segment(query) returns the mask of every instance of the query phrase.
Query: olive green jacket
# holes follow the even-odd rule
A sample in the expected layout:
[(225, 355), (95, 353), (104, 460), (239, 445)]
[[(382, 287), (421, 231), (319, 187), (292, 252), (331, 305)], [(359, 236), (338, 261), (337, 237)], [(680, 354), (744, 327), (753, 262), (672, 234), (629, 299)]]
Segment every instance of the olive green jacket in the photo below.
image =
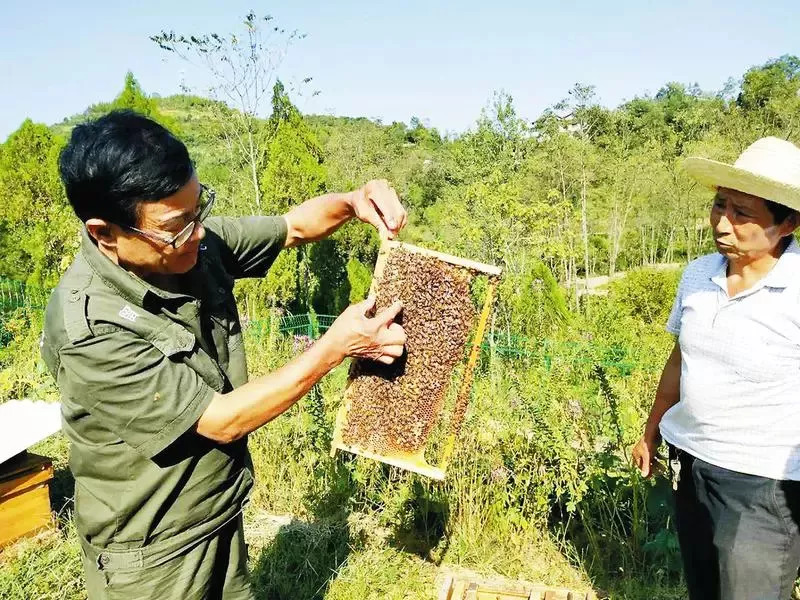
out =
[(182, 278), (187, 294), (170, 293), (156, 288), (105, 258), (84, 230), (81, 251), (56, 288), (48, 304), (41, 352), (61, 391), (64, 429), (71, 443), (70, 467), (75, 478), (75, 519), (83, 541), (95, 547), (121, 550), (193, 543), (239, 514), (254, 484), (246, 438), (223, 446), (197, 434), (193, 427), (216, 393), (224, 394), (248, 381), (241, 326), (232, 290), (235, 278), (264, 276), (284, 244), (287, 232), (283, 217), (209, 218), (197, 265)]

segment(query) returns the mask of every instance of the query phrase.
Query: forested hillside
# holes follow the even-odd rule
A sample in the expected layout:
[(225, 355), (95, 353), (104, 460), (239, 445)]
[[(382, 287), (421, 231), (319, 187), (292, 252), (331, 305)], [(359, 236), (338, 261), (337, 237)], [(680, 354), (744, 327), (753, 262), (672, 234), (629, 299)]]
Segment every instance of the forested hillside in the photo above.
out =
[[(800, 58), (785, 56), (751, 69), (720, 92), (669, 82), (652, 97), (642, 96), (611, 110), (596, 104), (592, 87), (576, 84), (565, 99), (540, 115), (517, 115), (512, 97), (497, 92), (470, 131), (446, 139), (414, 117), (410, 123), (381, 124), (366, 119), (300, 115), (280, 82), (273, 88), (272, 117), (258, 122), (257, 147), (263, 168), (256, 174), (258, 197), (248, 160), (225, 124), (237, 117), (225, 104), (190, 96), (149, 98), (129, 73), (121, 94), (110, 103), (96, 105), (51, 127), (25, 121), (0, 148), (0, 275), (45, 288), (54, 285), (75, 250), (77, 223), (66, 206), (55, 163), (72, 125), (112, 108), (127, 107), (154, 116), (181, 136), (190, 148), (201, 180), (218, 190), (219, 214), (272, 214), (326, 190), (348, 190), (375, 176), (390, 179), (408, 206), (411, 221), (403, 239), (505, 266), (506, 274), (500, 314), (502, 323), (522, 333), (535, 333), (541, 310), (559, 311), (560, 302), (535, 300), (537, 281), (557, 280), (574, 309), (580, 279), (662, 262), (683, 262), (711, 249), (705, 225), (709, 195), (681, 173), (680, 158), (693, 153), (730, 161), (749, 143), (765, 134), (800, 140)], [(354, 283), (347, 278), (370, 268), (378, 242), (362, 228), (353, 226), (338, 233), (335, 240), (298, 257), (285, 255), (262, 294), (269, 304), (290, 309), (337, 313), (347, 302)]]
[[(246, 518), (256, 588), (262, 598), (433, 598), (433, 580), (440, 567), (453, 566), (574, 586), (591, 584), (621, 598), (679, 598), (685, 596), (665, 481), (644, 480), (630, 466), (629, 449), (640, 434), (673, 339), (664, 330), (680, 272), (652, 266), (685, 262), (714, 250), (707, 225), (712, 193), (692, 182), (681, 169), (682, 158), (695, 154), (731, 162), (753, 140), (772, 134), (800, 144), (800, 58), (785, 55), (748, 70), (719, 91), (669, 81), (654, 95), (642, 95), (612, 109), (598, 104), (591, 85), (577, 84), (541, 115), (520, 115), (511, 97), (498, 91), (469, 131), (447, 136), (414, 117), (409, 123), (378, 123), (365, 118), (302, 115), (280, 81), (271, 88), (271, 116), (252, 119), (223, 103), (192, 95), (152, 97), (128, 74), (118, 97), (51, 126), (25, 121), (0, 147), (0, 289), (10, 280), (27, 287), (28, 298), (39, 298), (55, 285), (77, 249), (79, 225), (66, 202), (57, 169), (57, 158), (75, 124), (115, 108), (131, 108), (161, 121), (187, 143), (201, 181), (217, 190), (217, 215), (276, 214), (315, 194), (353, 189), (371, 178), (388, 178), (408, 208), (409, 222), (401, 240), (504, 267), (489, 346), (481, 359), (463, 435), (448, 480), (441, 485), (370, 461), (329, 457), (330, 434), (347, 372), (338, 368), (291, 411), (251, 436), (250, 445), (257, 471), (256, 493)], [(361, 224), (349, 224), (325, 242), (282, 253), (267, 278), (238, 283), (237, 292), (252, 374), (268, 372), (297, 352), (308, 340), (286, 338), (258, 325), (285, 313), (336, 314), (366, 293), (378, 247), (377, 235)], [(71, 496), (64, 439), (45, 449), (57, 456), (63, 477), (60, 527), (54, 537), (0, 558), (0, 589), (11, 589), (10, 598), (82, 598), (78, 545), (69, 521)], [(0, 401), (25, 395), (53, 400), (59, 395), (38, 357), (41, 302), (12, 302), (0, 314)], [(627, 272), (609, 285), (606, 296), (583, 294), (587, 277)], [(266, 536), (265, 513), (291, 515), (295, 520)]]

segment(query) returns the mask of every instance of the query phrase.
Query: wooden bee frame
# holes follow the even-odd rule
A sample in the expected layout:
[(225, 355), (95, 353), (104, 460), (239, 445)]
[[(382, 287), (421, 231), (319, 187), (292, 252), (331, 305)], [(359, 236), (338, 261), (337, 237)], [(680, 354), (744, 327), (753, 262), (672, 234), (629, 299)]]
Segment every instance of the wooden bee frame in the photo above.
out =
[(480, 348), (492, 309), (497, 282), (502, 272), (500, 268), (395, 241), (384, 241), (382, 245), (377, 259), (370, 294), (376, 293), (378, 283), (382, 280), (389, 255), (392, 251), (398, 249), (414, 254), (423, 255), (472, 272), (489, 276), (483, 304), (472, 339), (471, 348), (450, 420), (448, 433), (445, 440), (438, 466), (429, 465), (425, 458), (425, 446), (414, 452), (392, 451), (391, 455), (384, 455), (358, 445), (345, 443), (343, 433), (353, 401), (352, 387), (353, 379), (353, 369), (345, 391), (344, 398), (337, 415), (331, 452), (333, 457), (338, 449), (393, 465), (438, 480), (443, 480), (466, 412), (475, 367), (480, 354)]

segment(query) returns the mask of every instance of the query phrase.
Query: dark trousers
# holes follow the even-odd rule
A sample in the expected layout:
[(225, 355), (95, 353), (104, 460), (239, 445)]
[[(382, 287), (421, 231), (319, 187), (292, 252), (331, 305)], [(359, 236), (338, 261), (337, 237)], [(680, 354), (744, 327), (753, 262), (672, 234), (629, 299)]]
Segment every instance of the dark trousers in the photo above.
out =
[(676, 524), (690, 600), (789, 600), (800, 563), (800, 482), (777, 480), (736, 472), (712, 465), (675, 448), (670, 448), (671, 465), (677, 459), (680, 464), (677, 488), (674, 494), (676, 505)]

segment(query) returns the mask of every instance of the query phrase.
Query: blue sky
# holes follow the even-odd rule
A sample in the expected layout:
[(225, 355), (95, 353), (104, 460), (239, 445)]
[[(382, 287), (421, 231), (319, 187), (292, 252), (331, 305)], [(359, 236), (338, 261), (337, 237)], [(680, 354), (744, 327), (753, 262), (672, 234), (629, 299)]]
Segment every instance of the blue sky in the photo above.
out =
[(308, 34), (291, 47), (280, 71), (284, 80), (295, 81), (310, 75), (321, 94), (296, 101), (304, 112), (380, 118), (387, 122), (418, 116), (444, 131), (459, 132), (471, 127), (495, 89), (511, 93), (519, 114), (533, 119), (546, 107), (562, 99), (575, 82), (595, 84), (599, 100), (610, 107), (643, 92), (655, 93), (666, 81), (697, 82), (705, 89), (719, 90), (729, 76), (740, 76), (747, 68), (783, 54), (800, 54), (800, 0), (739, 1), (682, 1), (548, 2), (503, 0), (446, 2), (426, 1), (289, 1), (265, 3), (230, 0), (141, 0), (136, 3), (87, 0), (24, 2), (5, 0), (0, 5), (0, 137), (1, 141), (27, 117), (49, 124), (85, 109), (91, 103), (110, 100), (120, 91), (126, 71), (132, 70), (146, 92), (165, 95), (179, 91), (180, 82), (203, 86), (197, 72), (167, 55), (147, 38), (162, 29), (183, 33), (232, 32), (251, 7), (259, 14), (272, 14), (281, 26)]

